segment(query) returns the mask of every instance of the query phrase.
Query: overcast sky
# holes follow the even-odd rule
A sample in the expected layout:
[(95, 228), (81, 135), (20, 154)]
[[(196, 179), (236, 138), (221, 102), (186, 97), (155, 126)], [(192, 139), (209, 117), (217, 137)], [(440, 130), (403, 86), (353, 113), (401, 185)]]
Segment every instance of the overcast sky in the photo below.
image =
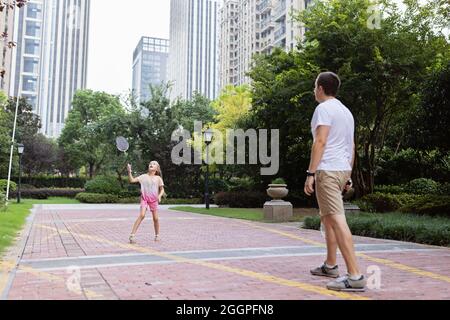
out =
[(132, 81), (132, 58), (133, 52), (142, 36), (169, 38), (170, 6), (170, 0), (129, 0), (125, 1), (113, 0), (91, 0), (91, 6), (90, 37), (87, 88), (114, 94), (126, 93), (131, 89)]

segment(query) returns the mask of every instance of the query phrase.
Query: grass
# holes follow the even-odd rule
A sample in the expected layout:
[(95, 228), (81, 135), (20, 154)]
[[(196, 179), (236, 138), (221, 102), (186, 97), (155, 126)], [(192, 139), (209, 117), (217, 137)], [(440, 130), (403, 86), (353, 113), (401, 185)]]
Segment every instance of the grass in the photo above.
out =
[(0, 255), (4, 253), (9, 246), (12, 245), (19, 232), (23, 227), (33, 205), (36, 204), (76, 204), (80, 203), (76, 199), (62, 198), (50, 198), (46, 200), (23, 199), (19, 205), (14, 201), (9, 204), (6, 209), (0, 210)]
[[(264, 217), (264, 213), (262, 209), (255, 209), (233, 208), (211, 208), (209, 210), (202, 208), (193, 207), (187, 206), (181, 207), (174, 207), (168, 208), (171, 210), (202, 214), (230, 218), (246, 220), (265, 222)], [(297, 213), (297, 209), (294, 210), (294, 216), (288, 222), (299, 222), (304, 220), (309, 213), (305, 214)]]
[(250, 209), (218, 208), (212, 208), (208, 210), (204, 208), (198, 208), (186, 206), (187, 207), (173, 207), (169, 208), (170, 210), (187, 212), (194, 213), (223, 217), (239, 219), (255, 221), (263, 221), (264, 217), (263, 211), (259, 209)]
[[(435, 217), (420, 215), (401, 213), (361, 213), (347, 216), (348, 225), (354, 235), (376, 238), (420, 243), (425, 244), (443, 246), (450, 246), (450, 218), (444, 217)], [(319, 230), (320, 226), (320, 217), (309, 217), (305, 219), (304, 229), (310, 229)]]

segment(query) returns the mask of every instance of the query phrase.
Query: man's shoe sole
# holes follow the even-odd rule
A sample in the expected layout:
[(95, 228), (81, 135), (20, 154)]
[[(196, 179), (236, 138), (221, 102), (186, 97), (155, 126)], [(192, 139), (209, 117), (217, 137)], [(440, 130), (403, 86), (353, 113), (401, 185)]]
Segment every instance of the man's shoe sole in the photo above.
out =
[(339, 275), (331, 275), (320, 273), (315, 273), (311, 272), (312, 275), (317, 276), (331, 278), (335, 278), (333, 279), (339, 278)]
[(349, 288), (343, 289), (333, 288), (329, 288), (327, 287), (328, 290), (340, 292), (364, 292), (367, 290), (364, 288)]

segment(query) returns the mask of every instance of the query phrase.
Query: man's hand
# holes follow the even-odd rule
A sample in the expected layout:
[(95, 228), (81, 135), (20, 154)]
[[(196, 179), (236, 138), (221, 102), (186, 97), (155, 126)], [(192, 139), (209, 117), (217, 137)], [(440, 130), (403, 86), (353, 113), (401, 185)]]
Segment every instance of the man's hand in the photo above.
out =
[(306, 195), (311, 196), (314, 192), (314, 186), (315, 178), (313, 177), (308, 177), (305, 183), (305, 186), (304, 191)]

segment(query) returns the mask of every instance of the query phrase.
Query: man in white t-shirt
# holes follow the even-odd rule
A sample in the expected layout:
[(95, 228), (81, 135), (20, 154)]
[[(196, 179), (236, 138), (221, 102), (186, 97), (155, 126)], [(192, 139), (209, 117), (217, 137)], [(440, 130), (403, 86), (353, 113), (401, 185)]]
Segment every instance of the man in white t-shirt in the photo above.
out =
[[(338, 76), (331, 72), (324, 72), (319, 75), (316, 81), (315, 92), (316, 99), (320, 104), (315, 111), (311, 125), (314, 139), (310, 164), (305, 185), (305, 193), (310, 196), (316, 191), (322, 224), (325, 228), (327, 247), (327, 259), (323, 265), (310, 271), (314, 275), (339, 279), (327, 284), (327, 289), (341, 291), (353, 291), (360, 292), (365, 291), (366, 279), (361, 273), (358, 266), (351, 232), (348, 226), (346, 219), (342, 194), (346, 190), (351, 188), (351, 175), (354, 163), (355, 148), (354, 139), (355, 122), (350, 110), (336, 98), (341, 82)], [(339, 278), (339, 271), (336, 260), (337, 247), (343, 255), (348, 271), (347, 275)]]

